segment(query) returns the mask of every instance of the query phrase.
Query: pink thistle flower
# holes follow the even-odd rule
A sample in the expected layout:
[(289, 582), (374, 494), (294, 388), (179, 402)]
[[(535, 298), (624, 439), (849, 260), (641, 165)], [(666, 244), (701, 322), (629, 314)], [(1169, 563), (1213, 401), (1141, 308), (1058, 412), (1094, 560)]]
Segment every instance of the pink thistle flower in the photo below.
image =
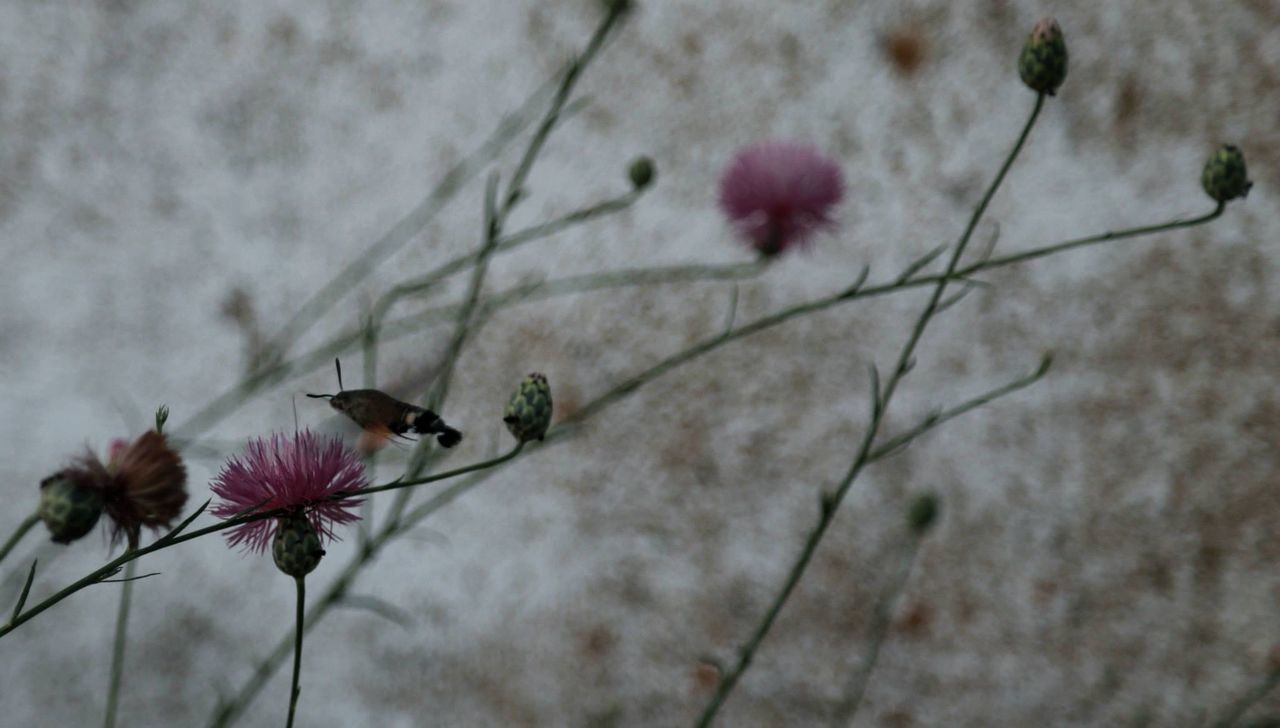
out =
[(742, 239), (768, 259), (794, 246), (807, 244), (816, 232), (834, 226), (829, 212), (843, 197), (845, 185), (838, 165), (810, 145), (782, 142), (763, 142), (740, 149), (721, 177), (719, 188), (719, 204)]
[[(322, 539), (337, 540), (333, 526), (356, 522), (360, 517), (354, 509), (363, 501), (356, 499), (333, 500), (339, 493), (356, 493), (368, 486), (361, 457), (337, 438), (325, 438), (305, 430), (290, 437), (282, 433), (250, 440), (242, 457), (230, 456), (210, 487), (221, 500), (212, 510), (213, 515), (224, 518), (283, 508), (304, 512), (311, 525)], [(279, 527), (272, 519), (247, 523), (230, 529), (226, 535), (229, 547), (244, 546), (248, 551), (263, 552)]]

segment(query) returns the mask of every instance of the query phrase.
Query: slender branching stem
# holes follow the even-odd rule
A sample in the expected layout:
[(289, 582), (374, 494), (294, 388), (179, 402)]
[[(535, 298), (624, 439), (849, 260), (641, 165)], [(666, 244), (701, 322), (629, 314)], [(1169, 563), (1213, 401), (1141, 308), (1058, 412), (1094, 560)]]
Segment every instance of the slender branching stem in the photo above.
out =
[(33, 513), (20, 522), (15, 530), (0, 548), (0, 562), (4, 559), (30, 530), (40, 521), (39, 517), (37, 513)]
[(110, 677), (104, 723), (104, 728), (115, 728), (119, 697), (122, 688), (123, 670), (127, 639), (127, 628), (136, 573), (137, 562), (131, 561), (126, 564), (115, 626)]
[(288, 714), (286, 728), (292, 728), (294, 724), (296, 709), (300, 694), (299, 682), (304, 635), (305, 603), (305, 577), (295, 577), (296, 589), (296, 618), (294, 638), (294, 658)]
[[(564, 419), (547, 436), (549, 442), (567, 437), (583, 422), (669, 372), (725, 345), (779, 325), (795, 318), (823, 311), (850, 301), (885, 295), (904, 289), (939, 283), (943, 275), (923, 275), (902, 280), (871, 286), (856, 286), (844, 291), (785, 309), (729, 331), (718, 334), (675, 354), (624, 380), (589, 402), (572, 415)], [(955, 271), (952, 278), (970, 277), (980, 272), (1050, 256), (1085, 246), (1155, 234), (1205, 224), (1221, 216), (1226, 206), (1219, 204), (1211, 212), (1197, 217), (1119, 230), (1049, 245), (1019, 253), (980, 262)], [(10, 623), (0, 628), (1, 637), (67, 596), (108, 576), (125, 563), (118, 558), (24, 613), (16, 614)], [(225, 522), (140, 549), (133, 558), (141, 557), (157, 547), (161, 548), (247, 522), (280, 515), (270, 513), (244, 517), (240, 520)], [(318, 366), (332, 362), (333, 351), (326, 350), (315, 353), (311, 365)], [(4, 547), (9, 550), (30, 526), (24, 523)], [(8, 552), (0, 549), (0, 557)], [(452, 477), (448, 472), (441, 477)]]
[(758, 649), (801, 579), (845, 496), (868, 463), (886, 411), (900, 382), (912, 368), (915, 350), (925, 330), (938, 309), (947, 285), (954, 274), (976, 227), (991, 200), (1023, 146), (1043, 106), (1044, 94), (1038, 94), (1031, 113), (993, 181), (987, 188), (953, 250), (945, 272), (935, 284), (928, 303), (917, 319), (883, 389), (873, 368), (872, 411), (870, 421), (848, 472), (833, 494), (823, 494), (818, 523), (810, 533), (800, 554), (790, 569), (784, 583), (749, 639), (740, 650), (737, 662), (720, 680), (715, 693), (696, 723), (702, 728), (711, 725), (719, 711), (751, 664)]
[(836, 707), (831, 725), (835, 728), (851, 726), (860, 708), (883, 646), (892, 625), (893, 608), (906, 588), (924, 538), (924, 534), (913, 531), (905, 548), (901, 564), (895, 579), (882, 595), (876, 607), (870, 632), (870, 642), (868, 650), (852, 680), (845, 699)]
[[(456, 195), (465, 184), (500, 154), (514, 138), (532, 122), (534, 110), (547, 91), (544, 87), (529, 96), (517, 111), (505, 117), (480, 147), (451, 167), (423, 201), (308, 300), (303, 305), (268, 344), (270, 351), (281, 354), (359, 283), (371, 273), (378, 264), (413, 240)], [(191, 439), (204, 432), (230, 414), (251, 395), (277, 381), (284, 370), (276, 364), (251, 373), (226, 392), (213, 400), (174, 431), (177, 439)]]
[[(237, 516), (197, 530), (185, 532), (186, 527), (203, 511), (203, 507), (172, 531), (149, 545), (129, 550), (115, 559), (27, 610), (16, 613), (9, 623), (0, 628), (1, 638), (76, 592), (110, 578), (124, 566), (143, 556), (191, 540), (247, 523), (277, 518), (288, 513), (287, 509), (280, 508)], [(448, 479), (505, 463), (520, 453), (524, 446), (518, 445), (513, 450), (502, 456), (454, 470), (409, 480), (400, 480), (356, 492), (335, 494), (332, 500), (344, 500), (382, 491), (403, 489)]]
[(29, 595), (31, 586), (35, 576), (38, 561), (34, 558), (23, 587), (12, 611), (9, 623), (13, 621), (22, 610)]

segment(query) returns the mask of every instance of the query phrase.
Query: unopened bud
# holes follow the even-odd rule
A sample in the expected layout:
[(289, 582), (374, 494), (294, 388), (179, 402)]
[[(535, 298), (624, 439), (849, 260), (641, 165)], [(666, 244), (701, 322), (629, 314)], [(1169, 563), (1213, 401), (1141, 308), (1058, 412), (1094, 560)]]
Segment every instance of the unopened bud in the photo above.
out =
[(923, 535), (933, 524), (937, 517), (939, 508), (938, 499), (932, 494), (924, 494), (915, 498), (910, 505), (908, 511), (908, 524), (916, 534)]
[(281, 572), (296, 578), (304, 577), (316, 568), (325, 554), (316, 531), (304, 513), (298, 512), (281, 517), (272, 544), (272, 553), (274, 561)]
[(1063, 34), (1059, 25), (1051, 18), (1044, 18), (1035, 25), (1022, 50), (1018, 62), (1019, 74), (1026, 85), (1035, 91), (1052, 96), (1065, 79), (1068, 63), (1068, 53)]
[(628, 169), (628, 176), (633, 186), (637, 190), (643, 190), (652, 184), (655, 174), (655, 169), (653, 161), (648, 156), (642, 156), (632, 161)]
[(1236, 146), (1228, 144), (1222, 146), (1207, 162), (1202, 173), (1202, 185), (1206, 193), (1215, 200), (1224, 203), (1233, 199), (1246, 197), (1252, 185), (1248, 179), (1246, 166), (1243, 154)]
[(509, 402), (503, 420), (509, 430), (518, 441), (523, 442), (543, 439), (551, 421), (552, 413), (552, 400), (550, 388), (545, 376), (538, 373), (532, 373), (523, 380)]
[(41, 491), (37, 514), (47, 527), (54, 542), (69, 543), (83, 537), (93, 529), (103, 511), (103, 499), (101, 490), (77, 482), (62, 472), (43, 480), (40, 485)]

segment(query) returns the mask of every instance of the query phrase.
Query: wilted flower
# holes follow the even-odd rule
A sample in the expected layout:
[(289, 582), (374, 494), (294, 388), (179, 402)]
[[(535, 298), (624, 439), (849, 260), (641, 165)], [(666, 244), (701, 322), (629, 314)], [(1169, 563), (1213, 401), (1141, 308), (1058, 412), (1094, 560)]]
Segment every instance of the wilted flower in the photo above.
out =
[(776, 256), (794, 245), (805, 244), (818, 230), (833, 227), (830, 211), (843, 197), (844, 185), (840, 168), (811, 145), (779, 142), (764, 142), (744, 148), (733, 159), (721, 177), (719, 189), (719, 204), (743, 240), (766, 257)]
[[(361, 457), (338, 438), (322, 437), (305, 430), (290, 436), (278, 432), (267, 438), (256, 438), (249, 441), (242, 457), (230, 456), (210, 486), (221, 500), (211, 511), (222, 519), (283, 508), (303, 513), (320, 539), (335, 540), (334, 526), (358, 521), (360, 517), (354, 508), (362, 502), (357, 499), (334, 499), (338, 494), (359, 492), (368, 484)], [(263, 552), (281, 525), (274, 521), (263, 520), (247, 523), (230, 529), (225, 536), (230, 546), (243, 546), (252, 551)], [(288, 517), (276, 519), (283, 523)]]
[(43, 481), (40, 514), (56, 542), (69, 542), (86, 534), (96, 522), (99, 508), (112, 520), (113, 542), (125, 536), (131, 545), (137, 545), (142, 527), (155, 529), (166, 528), (181, 513), (187, 499), (185, 467), (177, 453), (170, 448), (164, 436), (154, 431), (148, 431), (131, 443), (122, 439), (112, 442), (106, 465), (91, 451), (70, 466)]

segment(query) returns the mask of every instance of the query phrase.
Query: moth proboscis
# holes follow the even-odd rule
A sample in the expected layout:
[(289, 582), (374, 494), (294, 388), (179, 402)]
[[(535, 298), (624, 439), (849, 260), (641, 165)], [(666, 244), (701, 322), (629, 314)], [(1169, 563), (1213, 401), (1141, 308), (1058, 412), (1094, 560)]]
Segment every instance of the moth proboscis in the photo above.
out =
[(436, 435), (440, 445), (447, 448), (457, 445), (462, 438), (462, 433), (446, 424), (442, 418), (432, 411), (399, 400), (379, 390), (373, 389), (344, 390), (342, 381), (340, 361), (335, 359), (340, 391), (336, 394), (306, 394), (310, 398), (327, 399), (334, 409), (344, 414), (366, 431), (375, 434), (395, 435), (407, 439), (406, 433)]

